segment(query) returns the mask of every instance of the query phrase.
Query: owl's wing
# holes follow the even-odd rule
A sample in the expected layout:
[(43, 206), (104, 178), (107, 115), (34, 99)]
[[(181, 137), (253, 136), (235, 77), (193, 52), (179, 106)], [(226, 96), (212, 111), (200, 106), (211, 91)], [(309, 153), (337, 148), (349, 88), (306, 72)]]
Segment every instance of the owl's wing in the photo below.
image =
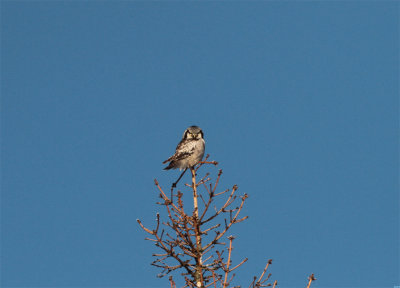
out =
[(171, 161), (178, 161), (184, 159), (192, 154), (195, 149), (195, 141), (186, 139), (182, 139), (179, 144), (178, 144), (174, 155), (169, 158), (162, 163), (164, 164)]

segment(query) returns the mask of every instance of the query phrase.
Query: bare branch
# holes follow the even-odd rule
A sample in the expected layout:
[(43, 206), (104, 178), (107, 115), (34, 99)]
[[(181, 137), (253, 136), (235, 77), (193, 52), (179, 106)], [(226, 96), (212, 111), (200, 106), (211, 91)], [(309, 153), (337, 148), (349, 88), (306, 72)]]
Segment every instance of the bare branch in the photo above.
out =
[(176, 285), (174, 281), (173, 282), (173, 278), (174, 277), (170, 276), (169, 279), (171, 287), (172, 288), (176, 288)]
[(312, 282), (316, 280), (316, 277), (315, 279), (314, 274), (311, 274), (308, 278), (309, 282), (308, 283), (307, 288), (310, 288)]
[[(179, 190), (174, 192), (177, 182), (182, 178), (183, 172), (171, 188), (171, 196), (168, 197), (156, 179), (154, 181), (160, 197), (158, 204), (164, 207), (167, 219), (161, 222), (159, 213), (157, 213), (155, 229), (146, 228), (138, 218), (137, 221), (140, 226), (150, 237), (145, 239), (151, 241), (161, 252), (153, 253), (154, 261), (150, 264), (161, 269), (158, 278), (180, 271), (185, 283), (183, 287), (194, 288), (201, 288), (216, 287), (226, 288), (230, 287), (235, 275), (234, 271), (243, 265), (249, 259), (245, 258), (236, 265), (231, 262), (234, 236), (228, 236), (229, 244), (225, 243), (222, 239), (233, 225), (246, 220), (249, 216), (239, 216), (249, 195), (237, 195), (238, 186), (234, 185), (231, 189), (227, 189), (221, 192), (216, 192), (222, 176), (222, 170), (218, 170), (218, 174), (212, 178), (208, 172), (198, 178), (197, 173), (203, 165), (217, 165), (217, 161), (208, 161), (209, 155), (204, 160), (190, 168), (191, 174), (191, 183), (182, 184), (183, 189), (191, 191), (193, 196), (193, 211), (189, 205), (184, 206), (184, 199), (191, 197), (191, 193), (183, 193)], [(269, 282), (271, 274), (266, 272), (273, 261), (269, 259), (260, 276), (255, 277), (248, 288), (256, 288), (272, 286)], [(169, 278), (170, 288), (176, 288), (176, 284), (171, 275)], [(313, 273), (309, 278), (308, 288), (315, 279)], [(213, 203), (220, 203), (216, 199), (221, 200), (221, 204), (217, 206)], [(276, 280), (273, 284), (273, 288), (278, 284)], [(201, 202), (199, 206), (199, 197)]]
[(154, 231), (152, 231), (147, 228), (143, 225), (139, 219), (136, 219), (136, 220), (143, 230), (152, 235), (154, 235)]
[(258, 283), (260, 283), (264, 276), (270, 264), (272, 264), (272, 259), (269, 259), (262, 273), (257, 282)]
[(229, 268), (230, 266), (231, 260), (232, 244), (234, 238), (235, 237), (232, 236), (228, 237), (229, 241), (228, 255), (228, 259), (225, 265), (226, 265), (225, 271), (225, 275), (223, 285), (224, 288), (228, 286), (227, 280), (229, 272)]

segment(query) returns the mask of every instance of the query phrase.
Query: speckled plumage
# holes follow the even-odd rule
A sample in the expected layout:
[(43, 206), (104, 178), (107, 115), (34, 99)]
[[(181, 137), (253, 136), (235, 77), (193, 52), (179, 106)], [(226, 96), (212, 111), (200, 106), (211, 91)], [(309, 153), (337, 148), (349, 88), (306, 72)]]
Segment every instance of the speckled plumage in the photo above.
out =
[(170, 162), (168, 166), (164, 168), (166, 170), (179, 168), (180, 170), (185, 169), (192, 167), (202, 160), (205, 150), (205, 142), (203, 138), (203, 133), (201, 129), (197, 126), (191, 126), (185, 130), (184, 134), (182, 139), (176, 148), (175, 154), (163, 162), (163, 164)]

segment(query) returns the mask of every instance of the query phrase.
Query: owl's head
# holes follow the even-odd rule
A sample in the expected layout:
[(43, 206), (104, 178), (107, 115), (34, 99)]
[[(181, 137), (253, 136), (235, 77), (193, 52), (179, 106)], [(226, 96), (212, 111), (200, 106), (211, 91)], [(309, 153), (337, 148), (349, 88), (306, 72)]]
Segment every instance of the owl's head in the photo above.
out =
[(185, 131), (183, 135), (183, 139), (202, 139), (204, 135), (202, 129), (197, 126), (189, 126)]

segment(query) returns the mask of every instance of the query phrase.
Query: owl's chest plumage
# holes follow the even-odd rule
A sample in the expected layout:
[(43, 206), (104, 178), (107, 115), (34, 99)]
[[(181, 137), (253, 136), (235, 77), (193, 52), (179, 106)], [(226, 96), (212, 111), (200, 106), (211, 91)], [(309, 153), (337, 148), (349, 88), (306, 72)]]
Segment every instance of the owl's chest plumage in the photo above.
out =
[(193, 166), (203, 159), (205, 148), (205, 143), (204, 139), (187, 139), (180, 142), (177, 148), (175, 155), (177, 156), (175, 162), (175, 168), (185, 169)]

